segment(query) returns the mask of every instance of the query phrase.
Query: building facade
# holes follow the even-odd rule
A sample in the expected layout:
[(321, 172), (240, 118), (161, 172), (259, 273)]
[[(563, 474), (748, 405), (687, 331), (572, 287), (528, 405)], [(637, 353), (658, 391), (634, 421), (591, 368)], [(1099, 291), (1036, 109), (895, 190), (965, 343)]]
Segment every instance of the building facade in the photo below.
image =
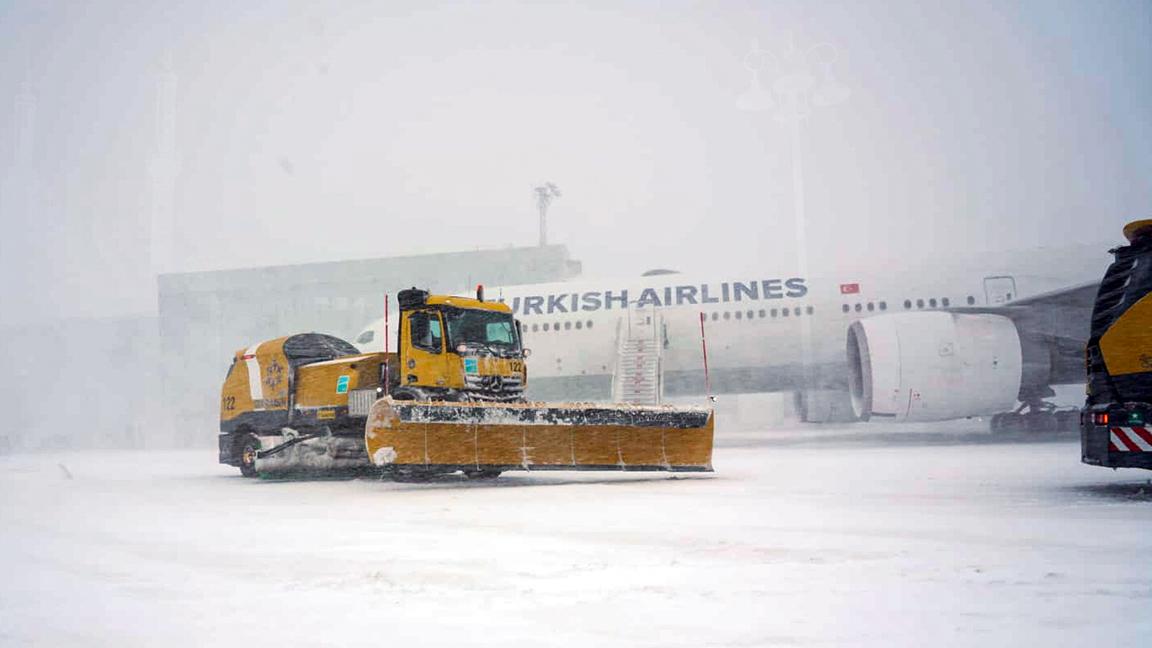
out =
[(415, 286), (438, 292), (459, 293), (470, 291), (478, 283), (501, 285), (561, 281), (579, 275), (580, 263), (571, 259), (565, 245), (500, 249), (204, 272), (164, 274), (159, 276), (159, 334), (161, 391), (166, 417), (163, 427), (171, 430), (170, 446), (196, 446), (212, 440), (216, 433), (219, 388), (236, 350), (256, 342), (298, 332), (323, 332), (349, 340), (367, 323), (383, 315), (385, 294), (394, 295), (400, 289)]

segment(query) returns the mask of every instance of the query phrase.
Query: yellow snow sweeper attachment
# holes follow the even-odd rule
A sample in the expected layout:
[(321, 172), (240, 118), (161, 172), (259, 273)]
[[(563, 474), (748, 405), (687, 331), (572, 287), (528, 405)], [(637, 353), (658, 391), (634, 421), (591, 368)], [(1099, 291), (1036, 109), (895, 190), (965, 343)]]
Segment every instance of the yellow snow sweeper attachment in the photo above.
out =
[(373, 403), (364, 437), (368, 454), (375, 465), (397, 474), (430, 474), (460, 470), (470, 477), (491, 477), (508, 470), (712, 471), (713, 412), (705, 408), (623, 405), (523, 403), (458, 403), (398, 401), (385, 397)]

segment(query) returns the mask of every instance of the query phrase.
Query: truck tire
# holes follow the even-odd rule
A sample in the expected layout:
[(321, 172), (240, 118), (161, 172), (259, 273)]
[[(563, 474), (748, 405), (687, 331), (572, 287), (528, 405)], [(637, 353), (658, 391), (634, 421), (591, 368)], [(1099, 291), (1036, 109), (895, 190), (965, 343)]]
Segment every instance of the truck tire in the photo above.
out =
[(401, 483), (425, 483), (431, 481), (438, 473), (420, 468), (396, 468), (384, 474), (393, 481)]
[(241, 438), (239, 442), (239, 466), (242, 476), (248, 478), (258, 477), (255, 464), (256, 454), (260, 447), (260, 441), (256, 436), (250, 433), (246, 433)]
[(493, 469), (472, 469), (470, 470), (464, 470), (463, 473), (468, 480), (490, 480), (499, 477), (502, 473), (502, 471)]

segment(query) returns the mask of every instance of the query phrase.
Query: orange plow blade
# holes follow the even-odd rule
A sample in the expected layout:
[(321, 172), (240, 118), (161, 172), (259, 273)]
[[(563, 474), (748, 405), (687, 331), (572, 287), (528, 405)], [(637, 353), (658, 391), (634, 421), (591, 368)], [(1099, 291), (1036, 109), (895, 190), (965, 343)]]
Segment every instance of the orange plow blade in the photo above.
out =
[(707, 408), (582, 404), (500, 403), (462, 403), (395, 401), (386, 397), (375, 402), (368, 417), (365, 434), (366, 449), (372, 463), (385, 469), (441, 471), (466, 470), (535, 470), (712, 471), (713, 412)]

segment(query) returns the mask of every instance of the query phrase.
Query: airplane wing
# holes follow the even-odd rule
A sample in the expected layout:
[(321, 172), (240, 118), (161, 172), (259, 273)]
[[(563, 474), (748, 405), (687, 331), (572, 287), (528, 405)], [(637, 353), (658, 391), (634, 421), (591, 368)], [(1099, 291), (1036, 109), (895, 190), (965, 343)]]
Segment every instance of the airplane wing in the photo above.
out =
[(1097, 281), (1019, 300), (1004, 306), (1010, 316), (1027, 332), (1052, 337), (1077, 340), (1082, 347), (1087, 341), (1089, 334), (1091, 314), (1100, 283)]
[(1098, 280), (1086, 283), (1014, 301), (1011, 305), (1034, 305), (1032, 304), (1066, 306), (1091, 309), (1094, 303), (1100, 283)]
[(988, 308), (960, 308), (951, 310), (958, 312), (978, 312), (999, 314), (1011, 318), (1016, 324), (1023, 342), (1045, 344), (1050, 350), (1053, 384), (1079, 383), (1084, 381), (1084, 350), (1089, 337), (1091, 314), (1099, 286), (1099, 280), (1087, 283), (1017, 300), (1003, 306)]

